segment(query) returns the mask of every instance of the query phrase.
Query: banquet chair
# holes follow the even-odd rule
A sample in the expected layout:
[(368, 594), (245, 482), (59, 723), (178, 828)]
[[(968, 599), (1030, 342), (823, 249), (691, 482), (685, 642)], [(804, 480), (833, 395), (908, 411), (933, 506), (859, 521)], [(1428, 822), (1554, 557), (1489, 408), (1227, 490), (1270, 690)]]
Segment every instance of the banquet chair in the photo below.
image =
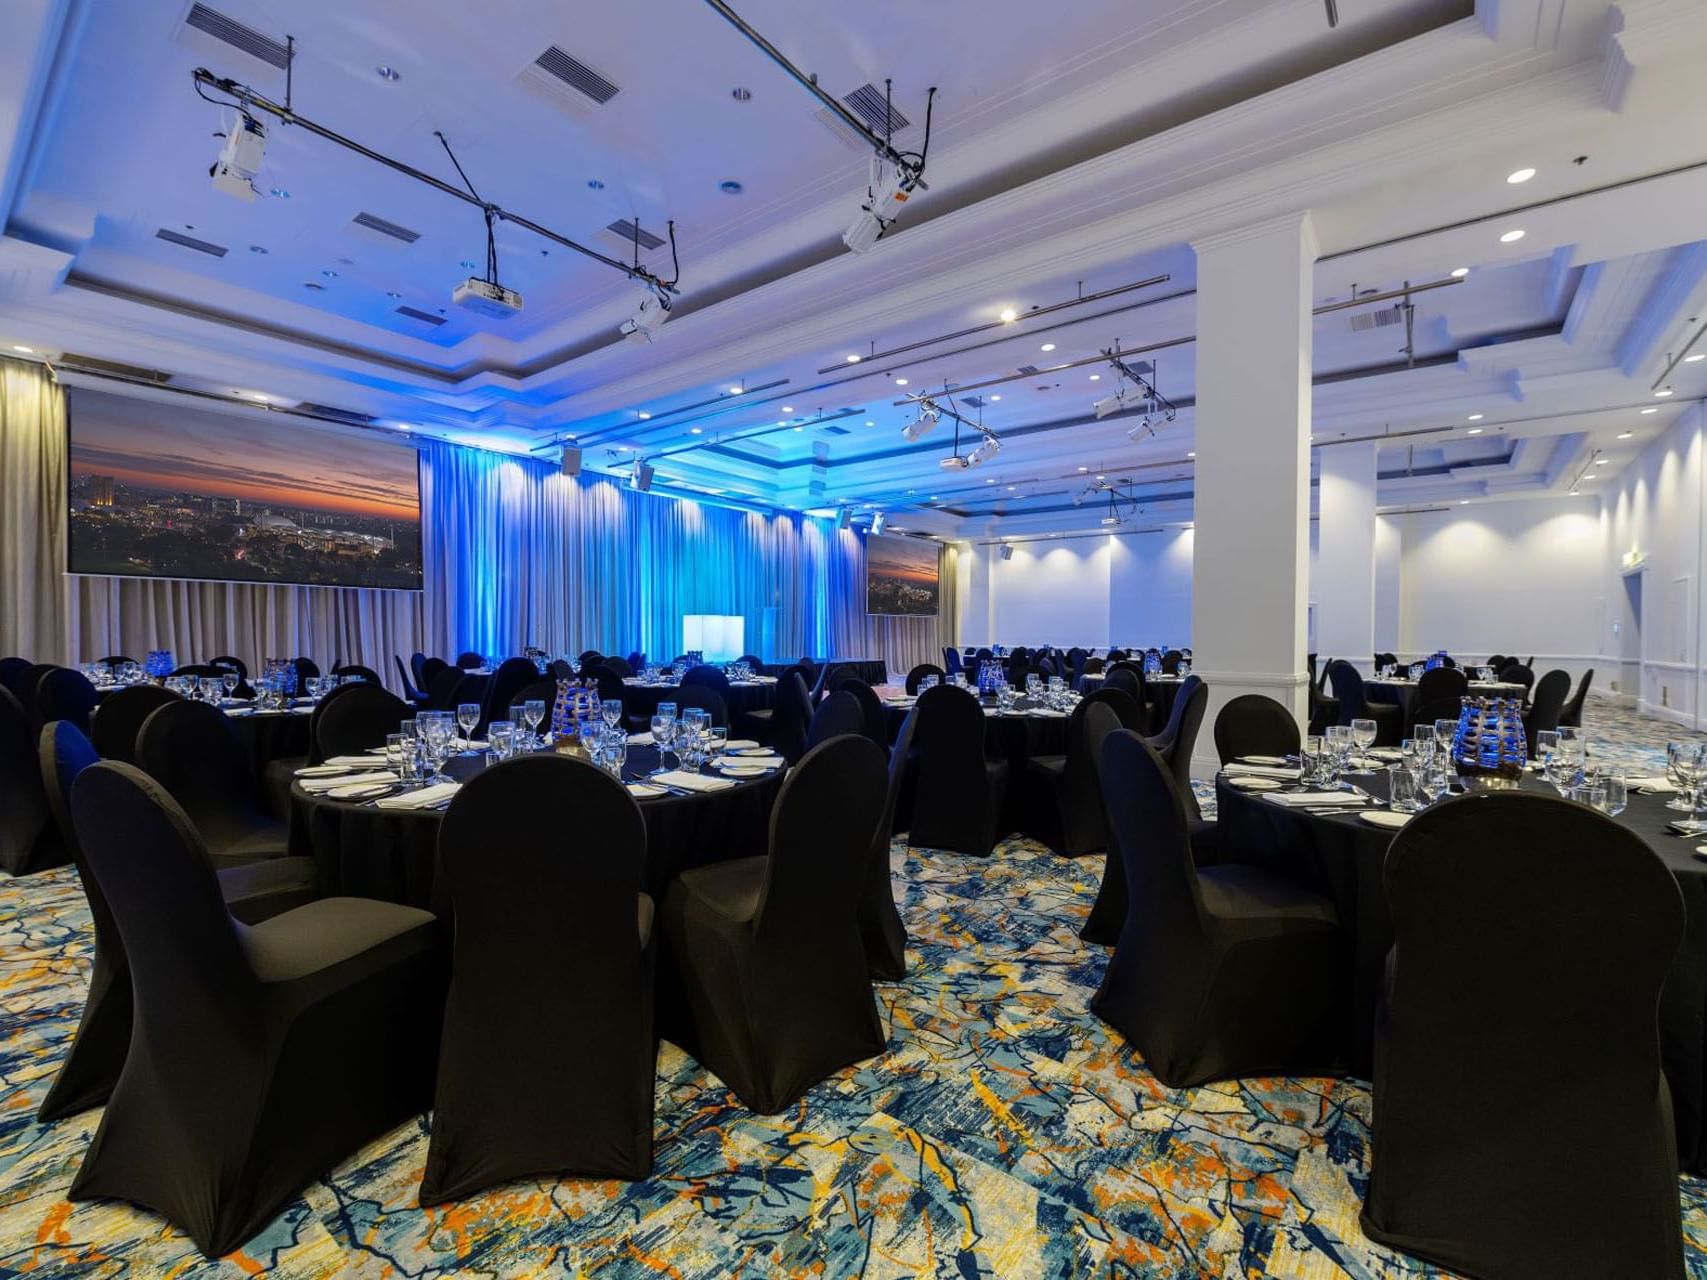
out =
[(356, 680), (377, 687), (383, 687), (383, 681), (377, 672), (366, 666), (358, 664), (347, 664), (333, 667), (331, 674), (343, 680)]
[(367, 899), (330, 897), (249, 926), (232, 920), (204, 846), (187, 816), (161, 786), (129, 765), (101, 762), (85, 768), (71, 791), (77, 835), (128, 954), (135, 1013), (127, 1058), (69, 1192), (70, 1201), (123, 1200), (152, 1210), (183, 1230), (210, 1259), (229, 1253), (263, 1229), (302, 1189), (379, 1135), (425, 1110), (430, 1100), (443, 987), (433, 916), (426, 911)]
[(519, 692), (512, 701), (514, 702), (541, 701), (545, 703), (547, 717), (541, 728), (542, 733), (549, 725), (549, 720), (556, 703), (558, 692), (558, 683), (554, 678), (546, 677), (537, 680)]
[(248, 669), (242, 659), (231, 655), (222, 655), (209, 659), (209, 665), (228, 669), (235, 672), (241, 681), (247, 681)]
[(1681, 1279), (1685, 1274), (1673, 1116), (1662, 1064), (1656, 1011), (1684, 931), (1684, 905), (1676, 878), (1642, 836), (1585, 806), (1533, 793), (1477, 793), (1430, 807), (1395, 836), (1385, 859), (1384, 884), (1395, 932), (1376, 1033), (1369, 1179), (1360, 1223), (1366, 1236), (1384, 1245), (1466, 1275)]
[(1213, 727), (1213, 735), (1219, 760), (1224, 765), (1241, 758), (1256, 755), (1285, 756), (1298, 754), (1301, 746), (1299, 727), (1291, 712), (1280, 702), (1261, 694), (1244, 694), (1232, 699), (1220, 709)]
[(464, 670), (478, 670), (486, 665), (486, 660), (483, 655), (470, 651), (463, 651), (457, 658), (454, 664), (457, 668)]
[(925, 691), (918, 700), (916, 781), (908, 829), (912, 845), (988, 857), (1001, 833), (1001, 817), (1010, 774), (1007, 761), (988, 759), (985, 749), (986, 717), (972, 693), (953, 685), (940, 685)]
[(852, 695), (860, 704), (863, 720), (861, 731), (888, 754), (889, 749), (888, 720), (886, 710), (880, 698), (869, 684), (857, 678), (844, 682), (841, 691)]
[(206, 678), (212, 680), (219, 680), (228, 672), (228, 668), (214, 663), (181, 664), (169, 673), (171, 678), (181, 677)]
[(1103, 657), (1089, 656), (1084, 659), (1080, 675), (1101, 674), (1105, 671), (1106, 661)]
[(7, 659), (8, 664), (0, 674), (0, 683), (11, 692), (28, 717), (33, 715), (35, 706), (35, 693), (41, 677), (52, 668), (52, 664), (36, 664), (23, 659)]
[(702, 709), (707, 712), (713, 725), (727, 729), (729, 725), (729, 715), (725, 699), (713, 689), (705, 686), (684, 684), (677, 689), (672, 696), (678, 707), (678, 714), (690, 708)]
[(297, 674), (297, 692), (299, 696), (306, 693), (307, 681), (312, 678), (318, 678), (321, 674), (320, 668), (311, 658), (300, 656), (292, 660)]
[(437, 710), (453, 710), (458, 703), (464, 700), (463, 691), (477, 688), (477, 682), (460, 668), (442, 665), (428, 681), (426, 708)]
[(1243, 1076), (1277, 1073), (1326, 1064), (1325, 1035), (1336, 1007), (1344, 940), (1333, 905), (1326, 898), (1264, 870), (1232, 861), (1200, 870), (1193, 861), (1183, 796), (1167, 764), (1140, 736), (1125, 730), (1109, 735), (1102, 748), (1103, 777), (1122, 781), (1104, 788), (1112, 839), (1123, 866), (1128, 898), (1123, 927), (1090, 1008), (1132, 1045), (1160, 1082), (1177, 1089)]
[(326, 704), (313, 728), (316, 753), (321, 761), (340, 756), (360, 754), (371, 748), (384, 746), (387, 735), (398, 732), (401, 722), (415, 714), (408, 704), (382, 688), (364, 683), (351, 686), (339, 686), (335, 700), (330, 694), (322, 701)]
[(0, 869), (12, 875), (22, 875), (64, 864), (69, 855), (53, 823), (40, 767), (37, 732), (9, 689), (0, 688)]
[(111, 655), (98, 660), (106, 665), (111, 669), (115, 669), (134, 662), (134, 660), (126, 656), (120, 655)]
[(923, 663), (915, 666), (909, 671), (905, 679), (904, 685), (907, 696), (918, 696), (920, 682), (927, 676), (935, 676), (941, 681), (945, 674), (943, 670), (933, 664)]
[(1190, 769), (1196, 741), (1207, 709), (1208, 687), (1200, 677), (1192, 674), (1183, 681), (1177, 693), (1166, 725), (1159, 734), (1145, 736), (1145, 740), (1169, 765), (1176, 783), (1186, 798), (1188, 810), (1195, 817), (1198, 807), (1191, 789)]
[(905, 978), (907, 933), (895, 901), (890, 859), (897, 811), (910, 761), (917, 713), (916, 707), (905, 715), (889, 757), (884, 805), (865, 871), (858, 912), (858, 924), (868, 972), (874, 979), (897, 982)]
[(1451, 715), (1455, 718), (1462, 699), (1468, 692), (1468, 677), (1463, 669), (1441, 667), (1426, 672), (1418, 679), (1406, 718), (1404, 737), (1414, 737), (1418, 723), (1433, 723), (1419, 719), (1422, 708), (1449, 703), (1455, 708)]
[(405, 666), (400, 655), (394, 655), (394, 661), (396, 665), (404, 697), (418, 708), (425, 701), (426, 695), (412, 680), (409, 671)]
[(646, 654), (639, 650), (633, 650), (626, 656), (626, 661), (632, 672), (637, 674), (646, 664)]
[(1437, 702), (1414, 704), (1411, 710), (1413, 736), (1422, 736), (1432, 730), (1432, 726), (1439, 721), (1448, 720), (1455, 723), (1459, 720), (1462, 708), (1462, 700), (1458, 698), (1451, 698)]
[[(461, 789), (445, 814), (438, 838), (439, 876), (455, 928), (431, 1133), (419, 1201), (424, 1207), (462, 1198), (498, 1183), (531, 1176), (641, 1179), (651, 1170), (657, 1033), (654, 1028), (654, 902), (642, 889), (648, 843), (640, 809), (618, 780), (582, 761), (548, 754), (513, 759), (478, 774)], [(516, 981), (518, 972), (571, 974), (571, 980), (540, 985)], [(573, 835), (560, 826), (563, 812), (575, 814)]]
[(1034, 756), (1028, 762), (1022, 780), (1020, 831), (1061, 855), (1078, 856), (1108, 849), (1107, 824), (1094, 759), (1106, 735), (1124, 726), (1115, 699), (1124, 699), (1128, 707), (1133, 706), (1120, 690), (1103, 689), (1087, 694), (1072, 710), (1065, 729), (1065, 754)]
[(1523, 686), (1525, 700), (1536, 680), (1532, 667), (1512, 662), (1499, 672), (1498, 679), (1503, 683)]
[(692, 668), (685, 673), (680, 682), (681, 686), (700, 686), (711, 690), (722, 696), (727, 696), (731, 684), (721, 668), (707, 664), (703, 664)]
[(37, 686), (36, 709), (41, 724), (62, 720), (71, 722), (85, 734), (89, 731), (91, 714), (100, 701), (96, 688), (81, 671), (65, 668), (56, 668), (43, 675)]
[(493, 720), (511, 719), (509, 708), (516, 702), (520, 691), (539, 680), (539, 672), (532, 660), (524, 657), (513, 657), (504, 660), (487, 680), (481, 702), (481, 715), (475, 731), (475, 737), (483, 737), (488, 724)]
[(766, 665), (758, 655), (749, 653), (742, 656), (738, 661), (748, 666), (755, 675), (763, 674), (762, 668)]
[(416, 655), (420, 657), (419, 664), (414, 664), (417, 669), (415, 684), (424, 691), (429, 691), (432, 679), (451, 665), (437, 657)]
[(662, 1031), (726, 1084), (747, 1108), (760, 1114), (782, 1113), (818, 1083), (846, 1066), (884, 1052), (885, 1037), (874, 998), (856, 916), (887, 792), (882, 753), (862, 736), (845, 736), (823, 743), (806, 754), (783, 782), (772, 813), (768, 856), (735, 859), (684, 871), (667, 885), (661, 909), (661, 927), (674, 962), (659, 966), (669, 992)]
[[(38, 750), (46, 796), (56, 827), (76, 867), (93, 922), (94, 952), (88, 991), (78, 1028), (36, 1118), (44, 1124), (104, 1102), (123, 1068), (129, 1044), (132, 1019), (132, 999), (128, 961), (110, 909), (78, 841), (72, 815), (71, 791), (78, 776), (99, 758), (92, 743), (70, 723), (57, 721), (43, 728)], [(217, 871), (221, 893), (233, 915), (246, 923), (255, 923), (316, 899), (316, 868), (311, 857), (286, 857)]]
[(1178, 673), (1178, 669), (1183, 657), (1177, 650), (1169, 649), (1161, 657), (1161, 668), (1163, 674), (1174, 675)]
[(961, 672), (963, 667), (959, 652), (951, 647), (945, 647), (942, 652), (945, 660), (944, 667), (945, 673), (951, 677)]
[(1566, 698), (1570, 694), (1571, 684), (1570, 674), (1562, 669), (1552, 669), (1542, 676), (1536, 686), (1533, 701), (1522, 713), (1528, 753), (1534, 756), (1537, 732), (1558, 729)]
[(792, 765), (798, 762), (805, 753), (811, 710), (805, 678), (797, 671), (779, 679), (776, 691), (776, 700), (767, 724), (769, 744)]
[(805, 745), (808, 752), (816, 746), (837, 736), (852, 735), (865, 736), (865, 712), (856, 696), (844, 690), (838, 690), (827, 695), (814, 710), (810, 721)]
[(635, 673), (634, 665), (628, 660), (619, 656), (611, 655), (603, 658), (603, 663), (621, 677), (625, 678), (632, 677)]
[(1378, 652), (1373, 655), (1373, 663), (1376, 668), (1397, 666), (1397, 658), (1395, 654), (1390, 652)]
[(192, 821), (215, 867), (233, 866), (259, 859), (284, 856), (289, 850), (288, 824), (268, 816), (248, 753), (227, 716), (209, 704), (180, 699), (157, 708), (144, 723), (137, 742), (137, 765), (169, 794)]
[(574, 679), (576, 675), (575, 668), (565, 660), (560, 658), (549, 663), (547, 667), (547, 673), (559, 681)]
[(1337, 704), (1337, 724), (1348, 725), (1356, 718), (1371, 719), (1376, 723), (1377, 735), (1373, 745), (1397, 746), (1403, 737), (1404, 711), (1398, 704), (1372, 703), (1367, 700), (1363, 677), (1353, 664), (1344, 660), (1336, 659), (1328, 664), (1327, 673)]
[(1486, 665), (1497, 673), (1501, 671), (1515, 660), (1505, 655), (1497, 653), (1489, 656)]
[(601, 663), (604, 656), (598, 649), (588, 649), (579, 654), (577, 660), (577, 665), (584, 666), (590, 663)]
[(8, 656), (0, 659), (0, 686), (17, 695), (13, 687), (13, 679), (33, 665), (28, 659), (17, 656)]
[(1585, 671), (1576, 690), (1562, 712), (1559, 721), (1560, 726), (1581, 727), (1583, 710), (1595, 671), (1591, 668)]
[(101, 758), (126, 763), (136, 763), (136, 745), (143, 723), (158, 707), (180, 700), (179, 695), (160, 686), (145, 683), (125, 687), (110, 693), (99, 705), (92, 716), (89, 735)]

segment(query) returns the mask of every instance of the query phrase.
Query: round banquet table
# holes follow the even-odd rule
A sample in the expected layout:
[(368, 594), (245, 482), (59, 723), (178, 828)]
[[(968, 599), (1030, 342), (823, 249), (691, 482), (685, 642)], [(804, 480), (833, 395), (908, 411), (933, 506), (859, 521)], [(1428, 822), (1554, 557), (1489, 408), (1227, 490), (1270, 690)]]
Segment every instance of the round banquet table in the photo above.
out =
[[(740, 715), (774, 706), (777, 679), (768, 677), (748, 682), (732, 683), (727, 691), (718, 691), (723, 698), (732, 724)], [(650, 719), (660, 702), (670, 701), (681, 687), (678, 683), (648, 684), (634, 678), (624, 679), (624, 708), (626, 714)]]
[(264, 774), (266, 765), (276, 760), (308, 756), (311, 706), (303, 705), (284, 711), (240, 711), (235, 715), (227, 708), (227, 718), (249, 749), (252, 764), (257, 777)]
[[(1069, 713), (1045, 709), (1022, 697), (1016, 701), (1014, 712), (998, 712), (993, 698), (979, 700), (986, 717), (985, 753), (989, 756), (1007, 761), (1009, 769), (1009, 780), (1003, 805), (1002, 830), (1007, 831), (1029, 829), (1025, 804), (1029, 789), (1022, 784), (1028, 761), (1034, 757), (1065, 755)], [(893, 742), (917, 699), (885, 699), (888, 739)]]
[[(1385, 855), (1395, 833), (1365, 823), (1352, 814), (1314, 815), (1266, 802), (1258, 795), (1227, 786), (1224, 777), (1217, 777), (1217, 859), (1265, 866), (1329, 895), (1349, 938), (1351, 1006), (1342, 1044), (1356, 1076), (1371, 1078), (1376, 1010), (1383, 984), (1385, 960), (1393, 942), (1392, 924), (1381, 882)], [(1668, 974), (1658, 1010), (1662, 1063), (1671, 1091), (1680, 1162), (1686, 1171), (1707, 1174), (1707, 864), (1693, 855), (1707, 836), (1681, 837), (1667, 831), (1667, 822), (1684, 815), (1666, 808), (1667, 796), (1632, 794), (1619, 822), (1643, 838), (1672, 872), (1682, 890), (1687, 914), (1684, 940)], [(1350, 779), (1377, 798), (1386, 797), (1385, 771)], [(1531, 776), (1521, 786), (1551, 796), (1553, 789)]]
[[(1187, 676), (1158, 674), (1144, 676), (1145, 687), (1151, 691), (1157, 703), (1159, 716), (1165, 721), (1171, 714), (1173, 705)], [(1106, 677), (1104, 673), (1089, 673), (1079, 677), (1078, 692), (1086, 693), (1103, 687)]]
[[(1369, 679), (1365, 681), (1365, 698), (1372, 703), (1393, 704), (1401, 707), (1408, 723), (1412, 711), (1417, 685), (1417, 680), (1394, 678), (1390, 679)], [(1521, 684), (1470, 680), (1467, 691), (1470, 696), (1494, 698), (1524, 698), (1528, 691)]]
[[(321, 895), (366, 897), (418, 907), (446, 916), (448, 907), (436, 894), (437, 839), (443, 811), (389, 809), (307, 793), (295, 782), (291, 790), (291, 852), (314, 857), (319, 874)], [(759, 778), (734, 780), (734, 787), (710, 793), (637, 799), (647, 830), (647, 855), (642, 887), (656, 899), (672, 877), (687, 869), (725, 860), (767, 854), (770, 813), (782, 784), (783, 770)], [(656, 747), (630, 747), (624, 780), (640, 780), (659, 763)], [(466, 781), (489, 766), (486, 755), (457, 756), (446, 762), (445, 774)], [(575, 812), (564, 810), (559, 831), (541, 832), (541, 839), (575, 840)]]
[[(885, 683), (889, 677), (884, 660), (854, 659), (850, 660), (814, 660), (814, 665), (820, 668), (827, 666), (833, 670), (849, 670), (855, 678), (874, 687)], [(761, 666), (761, 674), (772, 677), (780, 676), (796, 664), (792, 663), (772, 663)]]

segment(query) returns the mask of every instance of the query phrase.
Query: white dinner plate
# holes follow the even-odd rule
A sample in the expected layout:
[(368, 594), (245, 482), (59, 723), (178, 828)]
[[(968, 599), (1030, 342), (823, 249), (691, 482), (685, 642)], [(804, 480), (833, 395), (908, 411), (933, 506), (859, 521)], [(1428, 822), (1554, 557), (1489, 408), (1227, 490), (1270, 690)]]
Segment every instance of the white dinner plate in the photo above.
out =
[(628, 792), (637, 798), (651, 798), (667, 794), (666, 788), (646, 783), (632, 782), (627, 784)]
[(1378, 827), (1389, 829), (1398, 829), (1406, 825), (1413, 815), (1385, 810), (1363, 810), (1358, 812), (1358, 817), (1365, 822)]
[(722, 766), (719, 771), (726, 776), (740, 778), (750, 778), (763, 776), (771, 770), (767, 768), (756, 766)]
[(1239, 757), (1238, 763), (1266, 766), (1284, 766), (1290, 762), (1284, 757), (1269, 755), (1247, 755)]
[(1244, 791), (1263, 792), (1280, 790), (1283, 784), (1280, 780), (1256, 776), (1229, 776), (1227, 780), (1229, 785)]

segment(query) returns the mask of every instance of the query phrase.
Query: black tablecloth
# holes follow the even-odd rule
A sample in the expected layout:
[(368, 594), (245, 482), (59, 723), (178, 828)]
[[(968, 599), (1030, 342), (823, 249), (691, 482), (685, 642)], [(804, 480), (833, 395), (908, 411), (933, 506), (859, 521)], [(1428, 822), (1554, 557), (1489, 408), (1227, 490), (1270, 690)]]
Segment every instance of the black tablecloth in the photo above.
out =
[[(1159, 675), (1145, 677), (1145, 686), (1157, 703), (1159, 716), (1165, 721), (1171, 714), (1173, 705), (1186, 677)], [(1077, 683), (1078, 692), (1085, 693), (1102, 688), (1107, 677), (1101, 673), (1090, 673), (1080, 677)]]
[[(886, 683), (888, 678), (886, 664), (880, 660), (861, 659), (857, 660), (832, 660), (827, 664), (834, 669), (851, 669), (854, 677), (874, 687)], [(796, 664), (790, 663), (764, 664), (760, 674), (778, 676)], [(824, 660), (813, 660), (819, 668), (825, 665)]]
[[(1370, 703), (1399, 705), (1409, 723), (1417, 686), (1416, 681), (1371, 679), (1364, 682), (1365, 697)], [(1522, 685), (1497, 682), (1471, 682), (1468, 688), (1469, 696), (1495, 698), (1523, 698), (1527, 691)]]
[[(435, 896), (439, 812), (385, 809), (308, 794), (297, 784), (291, 791), (293, 852), (315, 857), (322, 896), (358, 896), (402, 903), (443, 913), (445, 904)], [(781, 771), (765, 777), (739, 781), (729, 790), (693, 796), (667, 796), (638, 801), (649, 834), (645, 890), (657, 898), (671, 878), (687, 869), (728, 859), (767, 854), (769, 816), (783, 781)], [(630, 747), (626, 777), (637, 780), (657, 765), (656, 748)], [(467, 755), (447, 761), (446, 773), (463, 780), (487, 767), (485, 756)], [(540, 839), (574, 842), (576, 814), (565, 809), (558, 830), (542, 832)]]
[[(773, 680), (752, 684), (733, 685), (726, 691), (718, 691), (723, 698), (732, 724), (737, 717), (753, 711), (772, 707), (775, 701), (777, 685)], [(650, 719), (660, 702), (673, 700), (680, 687), (678, 684), (658, 685), (642, 685), (625, 682), (623, 699), (625, 714)]]
[(306, 756), (308, 752), (310, 715), (306, 712), (257, 712), (250, 714), (228, 716), (229, 721), (250, 750), (252, 764), (258, 777), (263, 775), (266, 765), (276, 760)]
[[(1374, 1022), (1386, 957), (1392, 945), (1392, 925), (1381, 883), (1384, 858), (1395, 832), (1368, 825), (1353, 814), (1317, 816), (1269, 803), (1218, 780), (1218, 859), (1266, 866), (1315, 887), (1332, 898), (1348, 936), (1353, 998), (1343, 1047), (1357, 1076), (1371, 1076)], [(1645, 839), (1675, 876), (1685, 899), (1687, 919), (1684, 941), (1667, 977), (1659, 1012), (1662, 1060), (1673, 1098), (1680, 1160), (1686, 1170), (1707, 1174), (1707, 864), (1693, 855), (1707, 837), (1685, 838), (1667, 832), (1666, 823), (1682, 815), (1666, 808), (1666, 796), (1633, 796), (1619, 821)], [(1385, 796), (1386, 773), (1353, 779), (1376, 796)], [(1552, 789), (1532, 778), (1522, 785), (1552, 795)]]

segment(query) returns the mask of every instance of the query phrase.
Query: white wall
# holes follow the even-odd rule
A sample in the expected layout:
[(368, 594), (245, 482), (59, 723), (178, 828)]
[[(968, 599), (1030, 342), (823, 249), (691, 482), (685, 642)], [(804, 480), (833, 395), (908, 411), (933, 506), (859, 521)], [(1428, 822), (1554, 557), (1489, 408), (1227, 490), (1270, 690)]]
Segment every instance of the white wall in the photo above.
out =
[(1192, 644), (1192, 585), (1194, 529), (1172, 528), (1156, 532), (1124, 534), (1109, 539), (1111, 571), (1110, 645), (1186, 648)]
[[(1698, 728), (1707, 727), (1707, 677), (1702, 665), (1703, 616), (1700, 585), (1707, 566), (1703, 524), (1703, 436), (1707, 415), (1697, 403), (1633, 462), (1602, 497), (1602, 595), (1605, 603), (1598, 627), (1600, 661), (1595, 684), (1604, 688), (1616, 679), (1619, 694), (1646, 712)], [(1626, 605), (1631, 578), (1640, 582), (1641, 617), (1630, 618)]]

